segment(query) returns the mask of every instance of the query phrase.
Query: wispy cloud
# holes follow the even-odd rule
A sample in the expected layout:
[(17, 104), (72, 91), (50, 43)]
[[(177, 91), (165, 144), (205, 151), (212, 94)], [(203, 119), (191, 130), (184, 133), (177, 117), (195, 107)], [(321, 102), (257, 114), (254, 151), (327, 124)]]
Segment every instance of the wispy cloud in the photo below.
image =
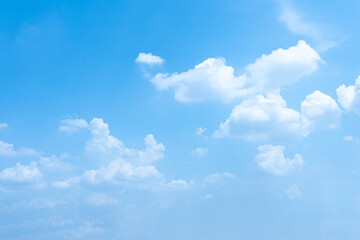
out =
[(7, 123), (0, 123), (0, 130), (9, 126), (8, 125)]
[(61, 120), (61, 126), (59, 126), (59, 131), (68, 132), (76, 132), (83, 128), (88, 128), (89, 126), (89, 125), (86, 120), (82, 119), (63, 119), (65, 120)]
[(208, 154), (208, 150), (209, 149), (200, 147), (198, 148), (197, 148), (191, 151), (191, 155), (196, 158), (201, 158), (205, 156), (206, 156), (207, 152)]
[(316, 46), (316, 50), (320, 52), (325, 52), (331, 48), (336, 46), (336, 42), (327, 38), (329, 37), (325, 36), (323, 29), (322, 31), (320, 25), (305, 18), (294, 6), (291, 2), (287, 1), (279, 1), (281, 8), (280, 20), (282, 21), (291, 32), (297, 35), (307, 36), (314, 41)]
[(302, 194), (300, 190), (296, 184), (293, 184), (293, 185), (284, 191), (284, 192), (286, 196), (289, 200), (294, 200), (300, 198)]
[(36, 150), (29, 148), (22, 147), (18, 149), (15, 149), (13, 144), (4, 142), (0, 140), (0, 155), (7, 156), (20, 156), (33, 155), (37, 155), (39, 154)]

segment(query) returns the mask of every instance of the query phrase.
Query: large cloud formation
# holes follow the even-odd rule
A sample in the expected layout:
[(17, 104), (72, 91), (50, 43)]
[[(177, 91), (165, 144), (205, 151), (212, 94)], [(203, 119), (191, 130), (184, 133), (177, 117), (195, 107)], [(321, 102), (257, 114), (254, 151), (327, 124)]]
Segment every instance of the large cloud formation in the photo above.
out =
[(100, 164), (99, 168), (95, 169), (86, 170), (79, 176), (72, 177), (62, 181), (55, 181), (52, 185), (57, 188), (66, 189), (82, 182), (92, 184), (98, 184), (107, 183), (119, 185), (143, 188), (151, 188), (174, 189), (174, 182), (180, 182), (188, 186), (187, 182), (181, 179), (173, 180), (167, 183), (164, 176), (156, 168), (155, 163), (164, 158), (165, 147), (162, 143), (158, 143), (152, 134), (148, 134), (144, 139), (145, 145), (145, 149), (141, 150), (126, 147), (122, 141), (111, 135), (108, 125), (100, 118), (94, 118), (88, 125), (91, 135), (90, 139), (86, 143), (84, 149), (86, 154), (91, 157), (96, 158)]
[(297, 45), (286, 49), (278, 49), (267, 55), (264, 54), (253, 63), (245, 67), (245, 73), (236, 77), (234, 73), (234, 68), (227, 65), (224, 58), (210, 58), (199, 64), (186, 72), (169, 74), (160, 73), (154, 76), (151, 81), (158, 90), (166, 90), (173, 87), (175, 93), (175, 99), (182, 102), (190, 102), (215, 101), (230, 102), (238, 98), (251, 95), (268, 93), (279, 94), (282, 86), (296, 82), (301, 78), (310, 74), (318, 68), (318, 64), (322, 62), (320, 57), (315, 50), (310, 47), (305, 41), (299, 41)]
[(271, 138), (296, 137), (304, 137), (308, 135), (317, 128), (332, 128), (337, 126), (341, 115), (341, 111), (334, 99), (320, 91), (316, 91), (307, 96), (305, 100), (301, 103), (301, 113), (295, 110), (287, 107), (287, 103), (280, 95), (270, 94), (266, 96), (259, 95), (244, 101), (240, 104), (235, 106), (229, 118), (224, 122), (220, 124), (219, 128), (215, 133), (215, 137), (240, 137), (249, 140), (266, 140)]

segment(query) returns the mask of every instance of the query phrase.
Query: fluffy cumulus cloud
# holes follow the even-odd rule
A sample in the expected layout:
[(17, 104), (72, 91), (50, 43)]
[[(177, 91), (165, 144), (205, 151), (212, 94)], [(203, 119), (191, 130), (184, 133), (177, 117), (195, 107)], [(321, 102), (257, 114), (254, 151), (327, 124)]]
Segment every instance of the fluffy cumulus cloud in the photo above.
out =
[(83, 119), (65, 119), (61, 121), (61, 125), (59, 126), (59, 130), (65, 132), (74, 132), (78, 131), (83, 128), (88, 128), (89, 124)]
[(171, 88), (175, 88), (175, 99), (184, 102), (200, 102), (210, 100), (218, 100), (226, 102), (230, 102), (236, 97), (244, 95), (243, 87), (246, 80), (246, 76), (235, 76), (233, 67), (226, 65), (224, 58), (210, 58), (195, 66), (194, 68), (182, 73), (166, 74), (160, 73), (154, 76), (151, 80), (158, 90), (165, 90)]
[(226, 172), (222, 172), (224, 173), (214, 173), (209, 175), (205, 177), (203, 182), (205, 185), (216, 184), (222, 184), (226, 183), (226, 181), (230, 179), (234, 179), (236, 176), (233, 174)]
[(24, 147), (17, 149), (15, 149), (13, 144), (7, 143), (0, 140), (0, 155), (7, 156), (21, 156), (32, 155), (36, 155), (39, 153), (35, 150), (30, 148), (24, 148)]
[(37, 183), (41, 181), (42, 179), (42, 175), (38, 168), (37, 163), (35, 162), (31, 162), (30, 165), (23, 165), (19, 163), (17, 163), (15, 167), (7, 168), (1, 171), (0, 174), (0, 181), (3, 183)]
[(163, 64), (165, 60), (162, 58), (158, 56), (154, 55), (151, 53), (139, 53), (139, 54), (135, 61), (137, 63), (147, 64), (151, 66), (155, 65), (159, 65)]
[(260, 95), (244, 101), (233, 109), (229, 118), (224, 123), (220, 124), (219, 130), (215, 132), (215, 137), (222, 137), (226, 136), (241, 137), (250, 140), (266, 139), (270, 137), (287, 135), (289, 133), (296, 136), (305, 136), (309, 134), (308, 126), (308, 122), (302, 117), (300, 113), (286, 106), (286, 101), (279, 95), (271, 95), (266, 96)]
[[(91, 137), (86, 143), (84, 148), (86, 153), (101, 160), (99, 168), (84, 171), (82, 175), (65, 179), (67, 180), (53, 182), (52, 186), (57, 188), (66, 189), (83, 182), (85, 183), (96, 184), (108, 183), (134, 187), (147, 188), (180, 189), (187, 188), (192, 184), (183, 180), (173, 180), (167, 183), (163, 175), (159, 172), (154, 164), (164, 158), (164, 154), (165, 148), (163, 144), (157, 142), (153, 135), (149, 134), (144, 138), (145, 149), (139, 150), (126, 147), (122, 141), (111, 135), (108, 125), (100, 118), (94, 118), (89, 125), (89, 129), (91, 133)], [(55, 164), (57, 162), (51, 161)]]
[(86, 142), (86, 146), (84, 148), (85, 151), (90, 152), (98, 152), (103, 153), (114, 152), (114, 154), (118, 154), (122, 155), (126, 153), (127, 149), (121, 141), (110, 134), (110, 131), (107, 123), (104, 123), (103, 119), (99, 118), (94, 118), (90, 123), (89, 130), (90, 128), (91, 134), (91, 139)]
[(126, 161), (127, 160), (119, 159), (111, 162), (107, 165), (102, 166), (96, 170), (88, 170), (84, 172), (83, 177), (88, 181), (92, 183), (105, 182), (110, 182), (119, 183), (123, 180), (134, 180), (132, 181), (145, 180), (159, 179), (163, 177), (158, 171), (154, 165), (146, 166), (137, 166)]
[(128, 148), (124, 145), (122, 141), (111, 135), (108, 126), (108, 124), (103, 122), (102, 118), (94, 118), (90, 123), (91, 139), (86, 142), (85, 151), (91, 154), (102, 154), (102, 159), (107, 158), (112, 160), (119, 157), (128, 159), (137, 164), (144, 164), (146, 165), (154, 163), (163, 158), (164, 158), (164, 154), (165, 148), (163, 144), (157, 142), (152, 134), (148, 134), (144, 139), (145, 145), (145, 150), (139, 150)]
[(191, 151), (191, 155), (196, 158), (201, 158), (207, 155), (208, 151), (208, 150), (209, 149), (200, 147), (198, 148), (197, 148)]
[(313, 49), (304, 41), (299, 41), (297, 45), (286, 49), (278, 49), (272, 52), (271, 54), (262, 56), (253, 63), (246, 67), (249, 85), (251, 85), (250, 90), (252, 92), (263, 92), (280, 93), (280, 88), (285, 85), (289, 85), (310, 74), (318, 68), (318, 64), (322, 61), (317, 52)]
[(173, 87), (175, 93), (175, 99), (184, 102), (199, 102), (211, 100), (216, 101), (230, 102), (237, 98), (262, 93), (279, 93), (282, 86), (296, 82), (301, 78), (312, 73), (318, 68), (318, 64), (322, 61), (320, 57), (315, 50), (310, 47), (305, 41), (299, 41), (297, 45), (286, 49), (278, 49), (267, 55), (263, 55), (253, 63), (246, 66), (244, 74), (238, 76), (234, 75), (234, 68), (225, 64), (224, 58), (210, 58), (199, 64), (186, 72), (169, 74), (160, 73), (154, 76), (151, 80), (158, 90), (166, 90)]
[(284, 151), (285, 147), (280, 145), (276, 146), (270, 145), (262, 145), (258, 147), (259, 153), (256, 155), (255, 160), (260, 168), (272, 174), (277, 175), (282, 175), (296, 169), (302, 169), (304, 162), (300, 154), (295, 154), (294, 158), (292, 159), (285, 158)]
[(336, 102), (329, 96), (316, 90), (315, 92), (307, 96), (301, 105), (301, 113), (295, 110), (287, 107), (287, 103), (280, 95), (272, 94), (265, 96), (259, 95), (244, 101), (235, 107), (227, 120), (220, 124), (219, 130), (215, 131), (214, 137), (223, 137), (227, 136), (234, 137), (240, 137), (249, 140), (265, 140), (271, 138), (298, 137), (304, 137), (308, 135), (317, 128), (332, 128), (336, 126), (340, 118), (341, 112)]
[(359, 115), (360, 115), (360, 75), (356, 80), (354, 85), (345, 86), (344, 84), (337, 88), (336, 93), (337, 91), (338, 102), (340, 103), (341, 107), (345, 109), (347, 111), (352, 111)]
[(311, 94), (307, 96), (305, 100), (301, 104), (301, 112), (304, 117), (311, 123), (312, 128), (332, 128), (336, 127), (340, 119), (341, 111), (336, 101), (329, 96), (319, 91), (316, 91)]

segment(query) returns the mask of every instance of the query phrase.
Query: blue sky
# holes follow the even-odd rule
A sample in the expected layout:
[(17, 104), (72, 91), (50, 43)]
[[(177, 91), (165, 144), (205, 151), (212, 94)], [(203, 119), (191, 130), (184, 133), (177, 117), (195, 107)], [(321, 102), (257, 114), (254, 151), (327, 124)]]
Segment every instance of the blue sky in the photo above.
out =
[(264, 1), (61, 1), (16, 1), (1, 1), (0, 16), (0, 156), (0, 239), (7, 239), (248, 239), (358, 239), (360, 219), (359, 161), (360, 71), (357, 63), (360, 35), (358, 10), (360, 3), (356, 1)]

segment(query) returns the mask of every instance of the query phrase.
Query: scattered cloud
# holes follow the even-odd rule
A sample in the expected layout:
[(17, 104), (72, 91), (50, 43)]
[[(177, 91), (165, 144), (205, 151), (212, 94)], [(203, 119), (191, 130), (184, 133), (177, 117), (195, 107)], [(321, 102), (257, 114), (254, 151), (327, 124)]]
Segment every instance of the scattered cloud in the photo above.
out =
[(207, 176), (205, 178), (203, 182), (205, 185), (216, 184), (223, 184), (227, 182), (227, 180), (231, 179), (235, 179), (233, 178), (237, 177), (233, 174), (226, 172), (222, 172), (224, 173), (214, 173)]
[(190, 188), (194, 183), (194, 181), (192, 180), (188, 182), (182, 179), (178, 179), (176, 180), (172, 180), (166, 184), (166, 189), (171, 190), (186, 190)]
[(8, 124), (6, 123), (0, 123), (0, 130), (8, 127)]
[(195, 132), (196, 135), (200, 136), (205, 132), (208, 130), (205, 128), (200, 127), (196, 129)]
[(285, 147), (280, 145), (276, 146), (270, 145), (262, 145), (258, 147), (259, 153), (256, 155), (255, 160), (258, 164), (259, 167), (268, 172), (275, 175), (282, 175), (296, 169), (302, 169), (304, 162), (300, 154), (295, 154), (294, 159), (289, 159), (284, 157), (284, 151)]
[(155, 65), (159, 65), (163, 64), (165, 60), (162, 58), (158, 56), (154, 55), (151, 53), (139, 53), (139, 54), (135, 61), (137, 63), (147, 64), (151, 66)]
[(66, 120), (61, 120), (61, 124), (63, 124), (59, 126), (59, 131), (68, 132), (76, 132), (83, 128), (88, 128), (89, 126), (89, 124), (85, 121), (87, 120), (81, 119), (64, 119)]
[(165, 151), (165, 146), (161, 143), (157, 143), (153, 135), (149, 133), (144, 140), (145, 142), (145, 150), (138, 150), (125, 147), (123, 142), (111, 135), (108, 126), (108, 124), (104, 123), (102, 119), (98, 118), (94, 118), (90, 123), (90, 130), (92, 136), (90, 140), (86, 142), (85, 151), (92, 154), (96, 153), (105, 155), (109, 158), (112, 159), (121, 157), (125, 157), (138, 164), (150, 164), (164, 158), (163, 152)]
[(209, 149), (200, 147), (198, 148), (197, 148), (191, 151), (191, 155), (196, 158), (201, 158), (207, 155), (208, 151), (208, 150)]
[(7, 168), (1, 171), (0, 174), (0, 181), (4, 184), (13, 184), (11, 183), (20, 184), (34, 184), (39, 183), (43, 181), (42, 174), (38, 168), (37, 163), (35, 162), (31, 162), (30, 165), (23, 165), (19, 163), (16, 163), (16, 166), (11, 168)]
[(17, 149), (15, 149), (13, 144), (11, 144), (4, 142), (0, 140), (0, 155), (7, 156), (21, 156), (34, 155), (38, 155), (38, 153), (36, 150), (29, 148), (24, 148), (24, 147)]
[(89, 125), (89, 129), (91, 133), (91, 137), (86, 143), (84, 149), (87, 154), (103, 160), (99, 168), (84, 171), (82, 176), (72, 177), (62, 181), (56, 181), (51, 184), (54, 188), (66, 189), (72, 187), (82, 182), (93, 184), (109, 183), (138, 188), (162, 189), (186, 189), (193, 183), (182, 180), (173, 180), (167, 183), (163, 175), (159, 172), (154, 164), (164, 158), (164, 154), (165, 148), (163, 144), (157, 142), (152, 134), (148, 134), (144, 139), (145, 145), (145, 149), (141, 150), (126, 147), (122, 141), (111, 135), (108, 125), (100, 118), (94, 118)]
[(207, 199), (212, 199), (213, 197), (213, 195), (211, 194), (207, 194), (202, 198)]
[(169, 74), (160, 73), (156, 75), (150, 80), (158, 90), (166, 90), (173, 87), (175, 91), (175, 99), (182, 102), (192, 102), (215, 101), (230, 102), (238, 98), (249, 96), (256, 94), (273, 93), (280, 94), (280, 87), (296, 82), (301, 78), (310, 74), (318, 68), (318, 64), (323, 62), (317, 52), (313, 49), (304, 41), (299, 41), (297, 45), (286, 49), (278, 49), (267, 55), (264, 54), (253, 63), (246, 66), (244, 75), (235, 76), (233, 67), (226, 65), (224, 58), (210, 58), (199, 64), (186, 72)]
[(105, 206), (112, 206), (120, 204), (118, 203), (120, 202), (116, 199), (111, 197), (104, 193), (98, 192), (93, 192), (95, 193), (91, 193), (89, 197), (87, 199), (87, 203), (90, 205), (98, 207)]
[(10, 204), (11, 205), (5, 205), (1, 208), (1, 212), (6, 212), (13, 211), (21, 209), (33, 209), (52, 208), (57, 207), (57, 206), (66, 204), (66, 202), (64, 199), (46, 198), (32, 198), (34, 199), (27, 200), (23, 200), (19, 202), (15, 202)]
[(347, 111), (352, 111), (359, 115), (360, 115), (360, 75), (356, 80), (354, 85), (349, 85), (347, 88), (344, 84), (337, 88), (336, 93), (337, 91), (338, 102), (340, 103), (341, 107)]
[(286, 197), (290, 200), (294, 200), (300, 198), (302, 194), (297, 185), (295, 184), (292, 185), (292, 186), (284, 191)]
[(350, 135), (346, 135), (348, 136), (344, 136), (343, 141), (350, 142), (357, 142), (358, 140), (358, 139)]
[(123, 180), (131, 180), (136, 181), (144, 180), (161, 179), (163, 176), (158, 171), (155, 166), (135, 166), (129, 162), (123, 159), (119, 159), (111, 162), (107, 165), (102, 166), (96, 170), (88, 170), (84, 172), (83, 177), (86, 180), (91, 183), (108, 182), (119, 183)]
[(81, 178), (79, 177), (72, 177), (63, 181), (56, 181), (52, 183), (52, 185), (54, 188), (63, 189), (68, 189), (74, 186), (80, 182), (81, 180)]
[(41, 156), (38, 162), (40, 166), (48, 171), (64, 171), (69, 170), (72, 168), (71, 164), (65, 163), (60, 159), (54, 155), (49, 156), (51, 157), (47, 157)]

